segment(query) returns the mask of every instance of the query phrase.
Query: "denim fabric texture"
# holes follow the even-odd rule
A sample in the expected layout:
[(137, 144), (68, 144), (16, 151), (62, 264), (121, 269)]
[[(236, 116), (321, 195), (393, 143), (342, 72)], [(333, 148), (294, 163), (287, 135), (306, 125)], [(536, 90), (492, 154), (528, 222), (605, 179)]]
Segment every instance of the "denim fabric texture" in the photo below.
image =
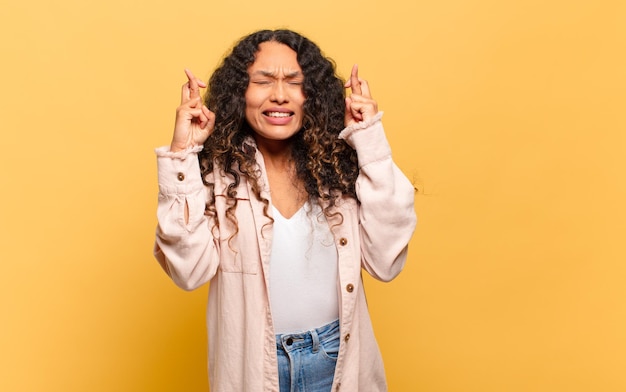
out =
[(331, 391), (340, 343), (340, 332), (339, 321), (337, 320), (322, 327), (302, 333), (276, 335), (276, 338), (280, 392), (327, 392)]

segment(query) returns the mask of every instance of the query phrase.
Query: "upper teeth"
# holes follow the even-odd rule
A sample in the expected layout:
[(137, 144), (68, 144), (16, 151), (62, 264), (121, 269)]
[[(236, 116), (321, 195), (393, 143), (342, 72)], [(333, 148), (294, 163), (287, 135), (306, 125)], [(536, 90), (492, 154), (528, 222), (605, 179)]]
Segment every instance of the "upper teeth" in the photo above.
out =
[(286, 112), (268, 112), (267, 115), (271, 117), (288, 117), (290, 114)]

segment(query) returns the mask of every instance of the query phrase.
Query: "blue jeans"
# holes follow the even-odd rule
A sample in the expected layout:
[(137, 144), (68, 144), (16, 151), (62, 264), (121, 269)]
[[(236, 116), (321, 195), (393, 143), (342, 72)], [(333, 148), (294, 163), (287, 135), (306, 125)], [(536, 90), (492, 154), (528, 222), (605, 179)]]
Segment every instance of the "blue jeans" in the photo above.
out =
[(327, 392), (331, 391), (340, 342), (340, 334), (339, 321), (337, 320), (329, 324), (310, 331), (293, 334), (276, 335), (279, 382), (281, 392)]

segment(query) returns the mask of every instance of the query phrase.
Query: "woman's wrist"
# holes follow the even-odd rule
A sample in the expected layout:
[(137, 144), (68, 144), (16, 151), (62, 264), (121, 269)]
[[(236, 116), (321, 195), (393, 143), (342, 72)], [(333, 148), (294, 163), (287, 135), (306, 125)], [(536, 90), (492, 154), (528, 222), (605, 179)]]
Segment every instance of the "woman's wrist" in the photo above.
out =
[(172, 149), (172, 146), (166, 147), (168, 146), (164, 146), (159, 148), (155, 149), (157, 156), (161, 157), (165, 157), (179, 159), (186, 159), (189, 154), (197, 153), (203, 149), (203, 146), (191, 146), (181, 150), (181, 149), (176, 150)]

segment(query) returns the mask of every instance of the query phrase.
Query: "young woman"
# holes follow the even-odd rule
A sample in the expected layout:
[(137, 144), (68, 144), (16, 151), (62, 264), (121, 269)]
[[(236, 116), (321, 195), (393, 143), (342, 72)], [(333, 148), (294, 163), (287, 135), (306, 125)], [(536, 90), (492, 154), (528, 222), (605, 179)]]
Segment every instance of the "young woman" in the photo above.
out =
[[(377, 106), (366, 81), (360, 78), (355, 65), (346, 84), (336, 75), (334, 63), (323, 56), (319, 48), (307, 38), (288, 30), (263, 30), (242, 38), (211, 77), (204, 102), (199, 91), (208, 86), (186, 70), (188, 82), (183, 85), (171, 146), (157, 149), (159, 184), (158, 222), (155, 249), (156, 259), (177, 285), (190, 291), (210, 281), (207, 315), (209, 342), (209, 375), (211, 392), (264, 391), (386, 391), (383, 363), (372, 329), (361, 278), (362, 268), (379, 280), (390, 281), (401, 271), (407, 257), (407, 245), (415, 227), (414, 188), (393, 162)], [(351, 89), (350, 97), (345, 97), (345, 88)]]

